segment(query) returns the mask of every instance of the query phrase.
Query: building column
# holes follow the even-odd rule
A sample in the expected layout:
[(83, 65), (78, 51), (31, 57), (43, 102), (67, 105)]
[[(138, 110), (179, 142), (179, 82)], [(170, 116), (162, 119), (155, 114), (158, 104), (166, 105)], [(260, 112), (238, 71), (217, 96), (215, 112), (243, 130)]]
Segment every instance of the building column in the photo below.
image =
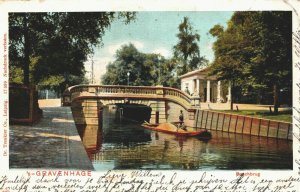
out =
[(197, 83), (197, 96), (200, 96), (200, 79), (196, 79)]
[(231, 82), (229, 82), (228, 85), (228, 93), (227, 102), (230, 103), (232, 99), (231, 92)]
[(221, 103), (221, 81), (218, 81), (217, 88), (217, 103)]
[(197, 82), (198, 84), (197, 79), (195, 79), (193, 80), (194, 84), (193, 91), (193, 96), (196, 96), (197, 94), (197, 89), (198, 85)]
[(207, 101), (205, 101), (209, 103), (211, 101), (210, 96), (210, 80), (207, 80)]

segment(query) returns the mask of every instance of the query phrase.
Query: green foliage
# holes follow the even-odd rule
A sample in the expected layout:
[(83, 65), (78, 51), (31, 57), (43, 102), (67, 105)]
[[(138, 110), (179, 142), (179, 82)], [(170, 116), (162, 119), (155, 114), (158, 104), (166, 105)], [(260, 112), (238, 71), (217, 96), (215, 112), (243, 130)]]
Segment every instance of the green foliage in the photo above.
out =
[(270, 92), (273, 88), (275, 112), (278, 108), (278, 104), (279, 89), (283, 89), (289, 91), (291, 96), (292, 65), (291, 48), (291, 39), (292, 23), (291, 12), (271, 12), (267, 11), (263, 12), (236, 12), (228, 23), (228, 27), (225, 31), (221, 26), (217, 25), (209, 32), (218, 39), (214, 44), (213, 48), (215, 53), (215, 59), (211, 68), (213, 74), (217, 75), (219, 79), (234, 81), (234, 85), (242, 88), (243, 94), (247, 94), (251, 92), (262, 96), (263, 92)]
[(128, 81), (127, 73), (130, 72), (129, 79), (129, 85), (136, 86), (152, 86), (160, 84), (166, 86), (178, 86), (177, 82), (173, 75), (175, 66), (175, 62), (172, 60), (167, 60), (164, 58), (159, 59), (159, 55), (155, 54), (147, 54), (139, 52), (133, 44), (123, 45), (116, 53), (116, 58), (114, 62), (110, 63), (107, 67), (107, 71), (102, 78), (102, 84), (123, 85), (127, 85)]
[(224, 31), (224, 27), (218, 24), (216, 25), (212, 28), (211, 28), (209, 32), (212, 36), (217, 37), (219, 37)]
[(23, 71), (21, 67), (13, 66), (14, 65), (9, 65), (9, 82), (13, 84), (22, 84), (23, 80)]
[(64, 77), (62, 75), (59, 75), (55, 76), (51, 76), (48, 78), (46, 78), (40, 81), (38, 85), (39, 86), (43, 88), (54, 89), (55, 87), (63, 82), (64, 82)]
[(207, 60), (203, 57), (200, 57), (200, 49), (198, 45), (200, 41), (200, 35), (195, 31), (193, 29), (188, 17), (184, 17), (183, 22), (179, 24), (178, 29), (179, 29), (179, 33), (177, 35), (179, 41), (178, 42), (173, 48), (174, 58), (177, 60), (178, 64), (176, 71), (177, 71), (177, 75), (179, 76), (193, 70), (197, 69), (201, 66), (207, 64)]
[(40, 88), (42, 89), (63, 90), (67, 88), (67, 87), (73, 84), (88, 84), (88, 79), (86, 79), (84, 75), (76, 76), (78, 75), (70, 75), (66, 78), (62, 75), (53, 75), (46, 78), (41, 79), (37, 85), (39, 89)]
[[(102, 45), (102, 37), (106, 30), (115, 19), (123, 19), (126, 24), (135, 18), (135, 13), (121, 12), (117, 13), (113, 12), (54, 12), (52, 13), (9, 13), (9, 43), (10, 63), (12, 71), (22, 69), (24, 73), (18, 73), (18, 76), (13, 76), (10, 78), (11, 82), (20, 82), (20, 77), (22, 74), (23, 84), (37, 84), (43, 87), (61, 88), (64, 89), (66, 85), (78, 84), (78, 80), (85, 81), (84, 76), (84, 63), (87, 59), (88, 55), (92, 53), (95, 46)], [(74, 76), (78, 78), (69, 78)]]

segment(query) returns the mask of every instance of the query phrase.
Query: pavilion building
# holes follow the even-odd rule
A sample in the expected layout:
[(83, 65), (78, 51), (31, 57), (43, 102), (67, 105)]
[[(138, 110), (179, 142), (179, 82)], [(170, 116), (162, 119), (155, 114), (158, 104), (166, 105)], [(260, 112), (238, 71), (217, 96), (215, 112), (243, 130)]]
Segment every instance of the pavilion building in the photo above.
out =
[(217, 80), (216, 76), (209, 75), (209, 67), (195, 70), (182, 75), (179, 77), (181, 82), (181, 90), (185, 92), (190, 95), (193, 99), (193, 105), (198, 106), (202, 109), (230, 109), (231, 95), (231, 86), (230, 82), (225, 82)]

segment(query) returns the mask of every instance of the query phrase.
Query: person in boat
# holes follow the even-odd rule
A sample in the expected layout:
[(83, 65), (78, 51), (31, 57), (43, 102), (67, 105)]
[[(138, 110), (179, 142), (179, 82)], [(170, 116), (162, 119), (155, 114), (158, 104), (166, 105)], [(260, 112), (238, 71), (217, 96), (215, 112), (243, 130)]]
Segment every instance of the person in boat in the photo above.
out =
[(179, 121), (181, 127), (183, 124), (184, 117), (183, 112), (184, 111), (180, 110)]
[(180, 110), (179, 121), (179, 128), (185, 129), (184, 128), (184, 123), (183, 120), (184, 122), (184, 117), (183, 112), (184, 111)]

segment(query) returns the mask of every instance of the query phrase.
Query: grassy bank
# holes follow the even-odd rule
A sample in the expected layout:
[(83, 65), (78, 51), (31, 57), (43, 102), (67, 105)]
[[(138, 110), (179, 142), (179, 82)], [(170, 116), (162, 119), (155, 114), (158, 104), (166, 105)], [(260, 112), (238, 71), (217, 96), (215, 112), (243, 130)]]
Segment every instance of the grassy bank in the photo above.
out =
[(234, 110), (219, 110), (226, 113), (231, 113), (240, 115), (253, 116), (255, 117), (267, 119), (280, 121), (289, 122), (291, 123), (292, 121), (292, 110), (281, 111), (280, 110), (276, 116), (274, 113), (270, 113), (269, 111), (257, 110), (238, 110), (240, 111)]

